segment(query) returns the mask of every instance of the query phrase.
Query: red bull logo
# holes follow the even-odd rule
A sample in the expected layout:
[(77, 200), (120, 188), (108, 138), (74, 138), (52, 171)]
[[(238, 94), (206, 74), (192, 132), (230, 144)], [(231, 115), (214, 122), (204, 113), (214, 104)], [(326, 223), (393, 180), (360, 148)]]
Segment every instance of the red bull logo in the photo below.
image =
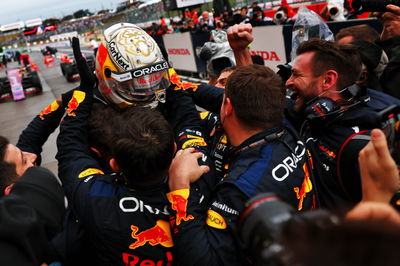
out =
[(43, 120), (45, 119), (44, 116), (48, 115), (53, 112), (57, 110), (59, 108), (59, 104), (55, 101), (53, 101), (53, 102), (42, 110), (39, 115), (40, 119)]
[(198, 87), (201, 84), (199, 83), (194, 83), (186, 82), (182, 82), (182, 89), (184, 90), (193, 89), (191, 90), (196, 91)]
[(297, 199), (299, 199), (298, 207), (298, 211), (301, 211), (303, 207), (303, 202), (305, 198), (307, 193), (309, 193), (312, 189), (312, 184), (310, 178), (310, 174), (306, 163), (303, 164), (303, 169), (305, 176), (302, 183), (300, 188), (295, 186), (294, 191), (296, 194)]
[(313, 169), (314, 169), (313, 159), (312, 158), (311, 153), (308, 149), (307, 152), (307, 153), (312, 170)]
[(68, 107), (66, 111), (68, 116), (76, 116), (75, 112), (74, 112), (78, 107), (81, 102), (85, 99), (85, 92), (75, 90), (72, 97), (68, 104)]
[(132, 234), (131, 232), (131, 237), (137, 241), (133, 243), (128, 247), (131, 249), (135, 249), (148, 243), (153, 246), (157, 245), (161, 245), (165, 247), (172, 247), (173, 243), (171, 235), (169, 223), (166, 221), (158, 220), (155, 226), (142, 232), (138, 233), (139, 229), (138, 227), (131, 225)]
[(191, 89), (195, 92), (200, 84), (201, 83), (194, 83), (186, 82), (182, 82), (179, 76), (175, 71), (174, 69), (169, 69), (169, 75), (170, 81), (171, 83), (176, 85), (176, 88), (173, 90), (180, 90), (180, 89), (184, 90)]
[(320, 145), (318, 145), (319, 148), (329, 156), (333, 158), (337, 157), (336, 156), (336, 154), (328, 149), (327, 147)]
[(187, 189), (183, 189), (181, 190), (175, 191), (175, 194), (171, 193), (170, 192), (167, 196), (171, 204), (171, 208), (175, 211), (176, 211), (176, 225), (178, 226), (180, 225), (182, 221), (188, 221), (193, 219), (195, 218), (191, 215), (187, 215), (187, 206), (188, 202), (187, 199), (189, 196), (189, 190)]
[(176, 85), (178, 88), (176, 89), (181, 89), (182, 87), (182, 82), (179, 77), (177, 73), (172, 69), (171, 68), (169, 72), (170, 81), (171, 83)]

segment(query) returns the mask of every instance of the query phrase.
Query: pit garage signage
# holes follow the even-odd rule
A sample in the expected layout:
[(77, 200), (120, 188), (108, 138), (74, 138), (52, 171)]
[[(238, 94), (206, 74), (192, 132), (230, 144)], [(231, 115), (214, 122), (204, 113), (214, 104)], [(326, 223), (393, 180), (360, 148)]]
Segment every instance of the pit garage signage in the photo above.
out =
[(252, 55), (259, 55), (264, 59), (265, 65), (276, 71), (278, 70), (277, 65), (286, 63), (285, 45), (284, 41), (283, 32), (283, 28), (280, 24), (276, 26), (254, 27), (253, 30), (254, 41), (252, 43), (250, 47), (250, 51)]
[(186, 71), (197, 72), (197, 68), (195, 60), (195, 56), (192, 44), (191, 36), (189, 32), (184, 33), (176, 34), (167, 34), (163, 36), (163, 39), (165, 47), (169, 56), (169, 60), (171, 63), (173, 68)]

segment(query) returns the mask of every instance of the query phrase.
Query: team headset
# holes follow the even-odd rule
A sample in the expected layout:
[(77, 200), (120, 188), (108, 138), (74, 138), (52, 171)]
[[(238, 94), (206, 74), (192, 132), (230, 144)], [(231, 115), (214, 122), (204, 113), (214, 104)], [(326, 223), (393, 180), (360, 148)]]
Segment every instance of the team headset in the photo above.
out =
[[(306, 119), (310, 121), (323, 120), (329, 118), (333, 118), (341, 115), (345, 112), (362, 105), (364, 105), (370, 101), (370, 97), (365, 94), (363, 87), (356, 84), (354, 84), (339, 91), (326, 91), (314, 98), (307, 102), (305, 106), (304, 112)], [(329, 92), (340, 93), (343, 95), (346, 100), (342, 102), (337, 102), (329, 98), (325, 97), (320, 97)]]

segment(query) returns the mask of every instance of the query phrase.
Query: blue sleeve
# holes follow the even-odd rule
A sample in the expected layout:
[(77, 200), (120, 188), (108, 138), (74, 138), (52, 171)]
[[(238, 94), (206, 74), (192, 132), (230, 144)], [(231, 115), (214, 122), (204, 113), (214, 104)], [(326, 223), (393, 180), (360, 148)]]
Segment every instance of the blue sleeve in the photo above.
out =
[(61, 120), (64, 114), (64, 108), (54, 101), (40, 112), (28, 125), (22, 132), (20, 136), (16, 145), (17, 147), (26, 152), (30, 152), (36, 154), (38, 157), (37, 163), (40, 164), (40, 155), (42, 151), (42, 147), (47, 140), (50, 134), (58, 127)]
[(59, 171), (59, 177), (62, 181), (63, 187), (67, 197), (72, 204), (74, 209), (81, 213), (84, 212), (85, 205), (87, 201), (83, 200), (90, 190), (96, 177), (104, 174), (98, 162), (90, 156), (87, 135), (87, 123), (93, 98), (91, 94), (76, 90), (68, 104), (65, 117), (60, 126), (60, 133), (57, 140), (57, 145), (58, 151), (56, 157), (58, 161)]

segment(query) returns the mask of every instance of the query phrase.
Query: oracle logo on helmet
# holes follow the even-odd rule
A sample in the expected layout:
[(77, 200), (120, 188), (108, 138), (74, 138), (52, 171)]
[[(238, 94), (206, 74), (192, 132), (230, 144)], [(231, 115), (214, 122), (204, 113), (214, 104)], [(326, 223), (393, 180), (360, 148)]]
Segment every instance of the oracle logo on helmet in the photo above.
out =
[(105, 31), (105, 38), (107, 43), (107, 47), (112, 61), (116, 64), (120, 71), (126, 71), (157, 63), (163, 60), (161, 52), (157, 44), (152, 37), (140, 28), (132, 24), (126, 23), (122, 23), (111, 27)]

